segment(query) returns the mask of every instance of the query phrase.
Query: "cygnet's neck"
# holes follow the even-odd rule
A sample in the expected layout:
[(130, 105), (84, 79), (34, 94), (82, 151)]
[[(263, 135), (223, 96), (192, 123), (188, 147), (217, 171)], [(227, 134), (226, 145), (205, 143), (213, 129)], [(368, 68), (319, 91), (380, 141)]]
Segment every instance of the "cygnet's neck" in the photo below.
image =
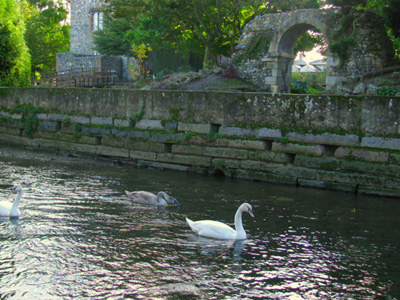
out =
[(158, 205), (160, 205), (164, 204), (164, 201), (166, 204), (166, 200), (164, 199), (165, 193), (163, 192), (158, 192), (157, 195), (157, 201)]

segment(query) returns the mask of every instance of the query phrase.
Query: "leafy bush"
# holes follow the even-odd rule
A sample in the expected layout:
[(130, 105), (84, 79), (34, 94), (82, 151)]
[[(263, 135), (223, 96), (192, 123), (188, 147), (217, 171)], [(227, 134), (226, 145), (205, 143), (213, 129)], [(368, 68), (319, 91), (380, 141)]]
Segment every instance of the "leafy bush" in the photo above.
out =
[(376, 93), (377, 91), (377, 95), (382, 96), (395, 96), (399, 91), (400, 93), (400, 87), (383, 86), (378, 88), (377, 87)]
[(303, 81), (294, 79), (292, 80), (291, 89), (292, 93), (300, 94), (304, 94), (307, 93), (307, 85), (305, 81)]

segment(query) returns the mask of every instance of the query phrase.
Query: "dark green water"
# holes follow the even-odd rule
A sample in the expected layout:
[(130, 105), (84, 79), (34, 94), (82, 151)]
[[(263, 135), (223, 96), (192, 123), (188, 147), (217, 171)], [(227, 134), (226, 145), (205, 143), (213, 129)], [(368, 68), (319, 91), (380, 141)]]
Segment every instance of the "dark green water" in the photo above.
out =
[[(0, 159), (0, 199), (9, 199), (9, 188), (14, 184), (21, 183), (25, 192), (20, 207), (24, 215), (17, 220), (1, 219), (0, 227), (0, 299), (392, 299), (400, 299), (400, 200), (358, 196), (349, 194), (227, 179), (175, 172), (140, 169), (124, 166), (90, 163), (85, 161), (82, 165), (61, 163), (56, 159), (45, 162), (34, 159), (4, 158)], [(244, 226), (248, 234), (247, 241), (218, 241), (198, 237), (192, 234), (184, 221), (185, 215), (194, 220), (205, 219), (219, 220), (232, 224), (235, 210), (243, 201), (253, 205), (255, 219), (244, 213)], [(124, 196), (124, 190), (166, 191), (180, 201), (182, 207), (161, 209), (131, 204)]]

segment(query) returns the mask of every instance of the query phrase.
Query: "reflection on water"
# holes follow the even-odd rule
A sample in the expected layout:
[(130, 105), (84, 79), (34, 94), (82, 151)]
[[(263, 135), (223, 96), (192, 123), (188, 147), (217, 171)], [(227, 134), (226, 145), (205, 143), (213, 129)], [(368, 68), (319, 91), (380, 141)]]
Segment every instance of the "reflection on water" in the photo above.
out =
[[(13, 158), (0, 158), (0, 200), (8, 199), (9, 189), (13, 184), (20, 183), (24, 186), (24, 195), (20, 206), (23, 216), (19, 219), (0, 219), (0, 299), (245, 299), (400, 299), (399, 250), (400, 200), (366, 197), (348, 194), (218, 178), (182, 173), (139, 169), (102, 163), (82, 166)], [(251, 202), (255, 215), (254, 219), (244, 213), (243, 220), (249, 239), (245, 241), (218, 241), (195, 236), (186, 225), (184, 218), (221, 220), (232, 225), (236, 209), (243, 202)], [(157, 207), (133, 205), (125, 196), (124, 190), (165, 191), (180, 201), (181, 207)]]

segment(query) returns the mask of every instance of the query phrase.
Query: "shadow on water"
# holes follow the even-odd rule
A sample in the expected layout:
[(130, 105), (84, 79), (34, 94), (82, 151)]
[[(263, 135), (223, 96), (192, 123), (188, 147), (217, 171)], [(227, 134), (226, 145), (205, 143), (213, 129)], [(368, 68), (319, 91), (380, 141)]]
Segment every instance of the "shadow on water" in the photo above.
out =
[[(0, 159), (0, 199), (7, 199), (11, 184), (21, 183), (24, 188), (24, 196), (20, 205), (23, 215), (18, 219), (0, 219), (0, 299), (240, 299), (400, 299), (399, 251), (400, 245), (400, 200), (368, 197), (325, 191), (172, 172), (130, 168), (118, 165), (90, 163), (90, 167), (75, 163), (67, 164), (29, 159)], [(243, 222), (249, 238), (244, 241), (221, 241), (198, 237), (191, 232), (185, 221), (186, 216), (194, 220), (207, 219), (219, 220), (232, 225), (237, 206), (246, 201), (254, 207), (255, 219), (243, 214)], [(125, 196), (125, 190), (164, 191), (179, 200), (181, 207), (155, 207), (132, 204)]]

